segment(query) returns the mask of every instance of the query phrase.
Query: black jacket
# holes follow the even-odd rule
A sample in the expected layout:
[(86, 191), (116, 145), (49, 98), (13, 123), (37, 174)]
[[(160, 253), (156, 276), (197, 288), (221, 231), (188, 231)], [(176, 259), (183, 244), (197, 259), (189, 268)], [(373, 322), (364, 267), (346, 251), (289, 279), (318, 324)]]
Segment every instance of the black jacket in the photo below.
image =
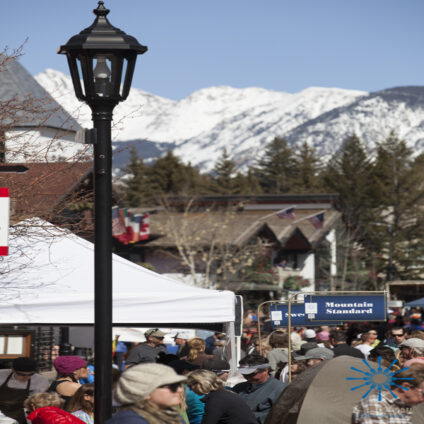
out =
[(230, 391), (225, 389), (217, 391), (211, 392), (205, 396), (202, 400), (205, 404), (205, 410), (201, 424), (257, 424), (257, 420), (247, 404), (240, 396)]

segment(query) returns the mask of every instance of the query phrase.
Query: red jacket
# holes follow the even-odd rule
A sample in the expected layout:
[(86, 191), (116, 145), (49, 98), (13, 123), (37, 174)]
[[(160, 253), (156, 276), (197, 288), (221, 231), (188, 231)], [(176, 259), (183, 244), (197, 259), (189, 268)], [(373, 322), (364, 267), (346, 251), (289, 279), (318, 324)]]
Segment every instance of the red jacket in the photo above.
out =
[(27, 419), (31, 421), (34, 424), (85, 424), (83, 421), (69, 413), (57, 407), (48, 406), (46, 407), (38, 408), (27, 416)]

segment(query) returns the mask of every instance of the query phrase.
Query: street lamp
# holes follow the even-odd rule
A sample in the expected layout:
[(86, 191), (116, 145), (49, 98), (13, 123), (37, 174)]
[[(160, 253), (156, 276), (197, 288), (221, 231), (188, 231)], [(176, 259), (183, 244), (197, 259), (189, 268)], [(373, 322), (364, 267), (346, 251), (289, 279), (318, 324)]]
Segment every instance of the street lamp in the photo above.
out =
[(94, 303), (95, 311), (95, 423), (102, 423), (111, 416), (112, 384), (111, 376), (112, 354), (112, 238), (111, 196), (112, 190), (111, 176), (112, 158), (111, 135), (111, 125), (113, 109), (121, 101), (125, 100), (129, 93), (137, 56), (146, 52), (148, 48), (139, 44), (135, 38), (112, 26), (106, 17), (109, 12), (104, 6), (104, 2), (99, 0), (97, 9), (92, 12), (97, 16), (92, 25), (69, 39), (68, 43), (59, 48), (58, 53), (67, 55), (68, 62), (76, 96), (80, 100), (86, 102), (92, 110), (93, 125), (97, 135), (94, 144), (95, 241), (95, 258), (94, 262), (95, 278), (95, 299)]

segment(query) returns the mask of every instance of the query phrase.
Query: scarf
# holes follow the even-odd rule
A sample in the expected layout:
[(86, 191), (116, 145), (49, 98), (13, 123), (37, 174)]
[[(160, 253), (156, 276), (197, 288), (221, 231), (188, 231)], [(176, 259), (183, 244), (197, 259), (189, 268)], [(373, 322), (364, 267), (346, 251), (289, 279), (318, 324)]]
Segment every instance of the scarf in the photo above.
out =
[(178, 411), (174, 409), (162, 409), (157, 407), (153, 405), (147, 401), (142, 401), (134, 404), (128, 407), (128, 408), (136, 413), (145, 419), (151, 424), (182, 424), (182, 419)]

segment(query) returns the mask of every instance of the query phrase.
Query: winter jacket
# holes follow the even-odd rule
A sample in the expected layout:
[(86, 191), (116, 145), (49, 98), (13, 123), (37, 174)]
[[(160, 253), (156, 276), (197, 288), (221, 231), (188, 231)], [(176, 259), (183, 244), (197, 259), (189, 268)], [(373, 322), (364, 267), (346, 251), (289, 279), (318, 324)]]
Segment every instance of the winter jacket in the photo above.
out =
[(121, 411), (120, 411), (114, 415), (110, 419), (106, 421), (106, 424), (149, 424), (147, 420), (142, 417), (135, 412), (130, 410), (123, 410)]
[(221, 390), (213, 391), (204, 396), (202, 400), (205, 404), (205, 410), (201, 424), (257, 424), (257, 420), (247, 404), (241, 397), (234, 393), (225, 389)]
[(234, 386), (232, 390), (240, 395), (247, 403), (260, 424), (264, 423), (267, 416), (281, 392), (284, 390), (287, 384), (280, 381), (272, 377), (269, 377), (266, 382), (259, 384), (252, 384), (248, 382), (243, 382)]
[(186, 387), (186, 397), (187, 413), (189, 420), (190, 424), (200, 424), (204, 413), (205, 405), (201, 399), (205, 396), (198, 395), (187, 386)]
[(85, 424), (83, 421), (69, 413), (59, 408), (51, 406), (46, 407), (38, 408), (27, 416), (27, 419), (31, 421), (32, 424)]

